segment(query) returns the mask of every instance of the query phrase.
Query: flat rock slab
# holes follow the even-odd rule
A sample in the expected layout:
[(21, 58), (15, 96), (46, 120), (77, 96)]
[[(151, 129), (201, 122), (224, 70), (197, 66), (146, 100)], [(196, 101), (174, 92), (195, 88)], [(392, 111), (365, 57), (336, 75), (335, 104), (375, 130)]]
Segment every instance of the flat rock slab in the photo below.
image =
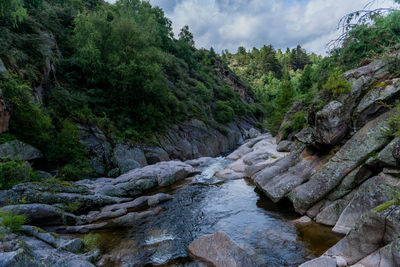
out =
[(211, 235), (205, 235), (194, 241), (190, 244), (188, 249), (191, 256), (212, 266), (219, 267), (246, 267), (257, 266), (255, 261), (245, 250), (240, 247), (222, 231), (219, 231)]

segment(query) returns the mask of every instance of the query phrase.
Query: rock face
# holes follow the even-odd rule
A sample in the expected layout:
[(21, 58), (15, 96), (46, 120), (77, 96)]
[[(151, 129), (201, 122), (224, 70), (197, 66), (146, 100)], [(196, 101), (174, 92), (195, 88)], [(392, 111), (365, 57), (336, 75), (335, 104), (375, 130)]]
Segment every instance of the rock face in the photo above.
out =
[(210, 235), (205, 235), (194, 241), (190, 244), (188, 249), (191, 256), (213, 266), (220, 267), (233, 266), (240, 267), (257, 266), (256, 262), (249, 255), (245, 250), (241, 248), (233, 241), (222, 231), (219, 231), (214, 234)]
[(108, 136), (98, 128), (89, 126), (81, 125), (80, 129), (82, 136), (81, 141), (89, 151), (91, 165), (95, 172), (100, 175), (116, 177), (133, 169), (143, 167), (149, 164), (155, 164), (159, 162), (175, 159), (183, 161), (204, 157), (214, 157), (220, 154), (228, 151), (236, 147), (238, 143), (249, 137), (253, 138), (261, 133), (251, 125), (255, 122), (250, 119), (236, 121), (227, 125), (217, 124), (213, 127), (207, 125), (201, 121), (193, 119), (170, 127), (164, 134), (155, 136), (151, 143), (139, 144), (134, 144), (127, 141), (121, 142), (112, 137)]
[(0, 145), (0, 158), (3, 157), (7, 157), (13, 160), (19, 160), (28, 161), (40, 158), (44, 157), (43, 156), (43, 154), (37, 149), (29, 145), (17, 140), (13, 141), (11, 141), (1, 144)]
[(325, 106), (322, 110), (316, 113), (315, 120), (315, 132), (314, 137), (318, 144), (329, 145), (337, 145), (346, 134), (348, 129), (346, 124), (347, 120), (346, 120), (349, 115), (345, 108), (343, 104), (337, 101), (332, 101)]
[[(2, 93), (0, 89), (0, 133), (7, 132), (9, 127), (10, 113), (3, 98), (2, 97)], [(3, 63), (1, 62), (0, 62), (1, 65)], [(1, 66), (0, 68), (1, 70)]]
[(89, 260), (93, 256), (89, 254), (81, 254), (83, 249), (83, 243), (82, 239), (64, 239), (30, 226), (23, 226), (23, 233), (16, 235), (12, 234), (8, 234), (3, 238), (2, 247), (0, 251), (0, 266), (5, 267), (23, 267), (27, 266), (44, 267), (58, 266), (63, 267), (74, 267), (78, 266), (85, 267), (95, 267)]

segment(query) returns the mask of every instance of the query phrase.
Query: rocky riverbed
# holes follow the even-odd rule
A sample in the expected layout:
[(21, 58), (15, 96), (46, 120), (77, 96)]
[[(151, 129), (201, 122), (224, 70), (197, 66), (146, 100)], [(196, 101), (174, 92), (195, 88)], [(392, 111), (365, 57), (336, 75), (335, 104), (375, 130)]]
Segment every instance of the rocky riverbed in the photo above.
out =
[[(275, 204), (265, 197), (247, 177), (245, 170), (249, 167), (259, 168), (265, 165), (270, 165), (285, 157), (287, 153), (277, 152), (275, 141), (268, 133), (249, 140), (228, 156), (215, 158), (201, 158), (184, 162), (177, 161), (163, 162), (157, 164), (135, 169), (117, 178), (104, 178), (60, 184), (50, 183), (22, 184), (2, 193), (3, 209), (27, 215), (30, 223), (36, 227), (24, 226), (24, 231), (10, 237), (14, 243), (23, 244), (3, 249), (0, 258), (4, 261), (0, 266), (25, 266), (29, 263), (35, 266), (107, 266), (142, 266), (147, 265), (188, 266), (197, 266), (206, 259), (188, 252), (189, 244), (202, 236), (220, 231), (224, 232), (226, 244), (231, 244), (257, 266), (296, 266), (321, 254), (339, 240), (341, 236), (331, 232), (330, 228), (314, 224), (301, 225), (294, 222), (299, 216), (285, 203)], [(96, 236), (96, 250), (86, 253), (81, 240), (89, 233)], [(49, 232), (56, 232), (62, 236), (53, 235), (39, 229), (36, 225)], [(77, 244), (71, 251), (68, 243)], [(74, 203), (74, 209), (64, 209)], [(17, 204), (23, 198), (24, 204)], [(217, 247), (225, 244), (217, 243)]]

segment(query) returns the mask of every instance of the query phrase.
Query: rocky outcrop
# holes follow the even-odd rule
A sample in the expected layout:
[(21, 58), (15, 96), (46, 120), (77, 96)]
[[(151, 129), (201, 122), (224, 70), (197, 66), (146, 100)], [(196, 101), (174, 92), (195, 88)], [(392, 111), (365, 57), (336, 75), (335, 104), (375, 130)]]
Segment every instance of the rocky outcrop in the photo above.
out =
[(61, 267), (75, 267), (77, 266), (92, 267), (96, 266), (90, 262), (96, 259), (95, 254), (87, 253), (83, 253), (84, 245), (82, 239), (68, 239), (62, 238), (54, 234), (47, 233), (37, 227), (27, 226), (23, 226), (23, 231), (17, 235), (15, 234), (6, 234), (2, 240), (0, 250), (0, 266), (7, 267), (23, 267), (27, 266), (44, 267), (60, 266)]
[[(2, 96), (2, 93), (0, 88), (0, 133), (7, 132), (9, 128), (10, 114), (10, 112)], [(0, 73), (1, 71), (1, 66), (2, 62), (0, 60)]]
[(257, 266), (256, 261), (243, 249), (233, 241), (222, 231), (219, 231), (211, 235), (205, 235), (194, 241), (189, 245), (188, 251), (191, 256), (212, 266), (219, 267), (231, 266), (244, 267), (253, 266)]
[(28, 161), (41, 158), (43, 157), (43, 154), (37, 149), (29, 145), (17, 140), (13, 140), (15, 141), (11, 141), (1, 144), (0, 145), (0, 158), (6, 157), (7, 158), (14, 160), (19, 160)]
[(165, 133), (155, 136), (151, 143), (147, 143), (137, 144), (126, 141), (118, 141), (114, 138), (106, 135), (103, 131), (96, 127), (80, 125), (80, 129), (82, 137), (81, 142), (88, 148), (91, 165), (94, 171), (99, 175), (114, 177), (127, 172), (133, 169), (143, 167), (149, 164), (155, 164), (159, 162), (175, 159), (184, 161), (204, 157), (213, 157), (233, 149), (246, 138), (254, 138), (261, 133), (251, 125), (255, 122), (251, 120), (238, 120), (226, 125), (216, 123), (212, 126), (208, 125), (201, 121), (193, 119), (170, 127)]

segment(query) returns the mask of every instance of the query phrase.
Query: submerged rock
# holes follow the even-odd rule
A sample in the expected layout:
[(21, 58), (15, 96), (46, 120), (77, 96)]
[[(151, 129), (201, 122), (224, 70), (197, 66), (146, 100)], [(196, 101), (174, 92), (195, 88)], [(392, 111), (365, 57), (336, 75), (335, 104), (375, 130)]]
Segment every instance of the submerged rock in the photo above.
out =
[(211, 235), (205, 235), (194, 241), (190, 244), (188, 250), (190, 255), (194, 258), (216, 267), (222, 267), (231, 266), (244, 267), (257, 266), (256, 261), (243, 249), (232, 240), (222, 231), (219, 231)]

